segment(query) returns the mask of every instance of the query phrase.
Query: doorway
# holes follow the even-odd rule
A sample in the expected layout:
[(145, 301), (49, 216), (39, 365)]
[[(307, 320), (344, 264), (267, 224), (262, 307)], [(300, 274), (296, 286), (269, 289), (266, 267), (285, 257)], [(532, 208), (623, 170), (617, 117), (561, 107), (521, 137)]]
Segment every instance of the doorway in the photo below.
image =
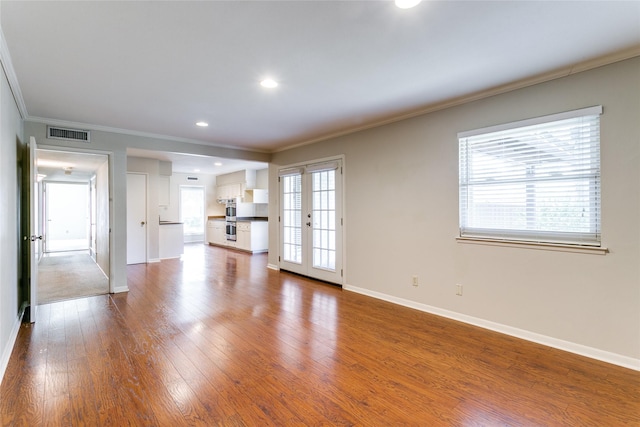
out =
[(45, 253), (82, 250), (88, 250), (90, 242), (89, 236), (90, 212), (89, 183), (81, 182), (74, 183), (52, 182), (46, 181), (44, 191), (45, 195), (44, 199), (45, 231)]
[(33, 208), (37, 217), (38, 228), (44, 231), (43, 249), (37, 258), (38, 279), (36, 300), (38, 305), (75, 298), (108, 293), (110, 289), (109, 276), (110, 261), (109, 208), (109, 155), (84, 152), (64, 151), (48, 147), (36, 149), (36, 162), (39, 184), (36, 188), (37, 196)]
[(203, 242), (205, 237), (205, 188), (202, 186), (194, 186), (180, 185), (180, 219), (184, 226), (184, 243)]
[(280, 268), (285, 270), (342, 285), (342, 160), (338, 159), (279, 170), (280, 200)]

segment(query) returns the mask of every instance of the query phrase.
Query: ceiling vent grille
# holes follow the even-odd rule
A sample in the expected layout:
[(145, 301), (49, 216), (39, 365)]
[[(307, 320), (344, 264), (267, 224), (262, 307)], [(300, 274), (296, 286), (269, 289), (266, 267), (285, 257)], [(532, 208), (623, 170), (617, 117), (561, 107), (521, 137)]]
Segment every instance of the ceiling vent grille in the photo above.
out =
[(59, 139), (64, 140), (79, 141), (89, 143), (90, 141), (90, 132), (85, 130), (63, 128), (48, 126), (47, 129), (47, 139)]

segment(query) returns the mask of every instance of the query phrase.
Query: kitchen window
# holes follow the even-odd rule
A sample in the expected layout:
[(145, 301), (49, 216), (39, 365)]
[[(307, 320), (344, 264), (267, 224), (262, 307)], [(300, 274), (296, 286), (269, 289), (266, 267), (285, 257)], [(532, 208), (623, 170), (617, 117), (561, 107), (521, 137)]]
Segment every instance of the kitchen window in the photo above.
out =
[(601, 243), (600, 132), (601, 106), (587, 108), (468, 132), (459, 133), (459, 225), (461, 238), (560, 244), (598, 247)]

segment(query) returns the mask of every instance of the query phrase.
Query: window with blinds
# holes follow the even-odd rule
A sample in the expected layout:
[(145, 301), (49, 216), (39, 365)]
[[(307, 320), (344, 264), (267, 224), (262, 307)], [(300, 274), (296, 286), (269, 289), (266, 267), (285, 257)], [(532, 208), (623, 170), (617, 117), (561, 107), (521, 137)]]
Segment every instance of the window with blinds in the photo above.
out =
[(459, 181), (460, 237), (595, 246), (600, 246), (600, 118), (602, 107), (598, 106), (467, 132), (459, 133)]

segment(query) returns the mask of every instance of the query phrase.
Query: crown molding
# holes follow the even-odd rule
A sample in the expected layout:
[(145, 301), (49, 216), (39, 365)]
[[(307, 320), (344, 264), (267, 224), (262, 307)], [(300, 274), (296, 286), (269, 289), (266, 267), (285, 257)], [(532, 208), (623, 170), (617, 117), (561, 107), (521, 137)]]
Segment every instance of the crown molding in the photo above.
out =
[(358, 126), (331, 133), (273, 150), (272, 153), (276, 153), (359, 132), (442, 110), (472, 102), (557, 79), (640, 56), (640, 44), (630, 48), (568, 66), (553, 70), (549, 72), (495, 87), (460, 97), (451, 99), (425, 106), (425, 107), (392, 117), (383, 119)]
[(37, 123), (65, 128), (70, 128), (97, 131), (127, 135), (139, 137), (157, 139), (199, 145), (205, 147), (227, 149), (251, 153), (270, 154), (270, 151), (255, 149), (248, 149), (236, 146), (220, 144), (214, 144), (192, 139), (132, 130), (92, 124), (39, 117), (30, 116), (24, 119), (29, 122)]
[(0, 61), (3, 69), (7, 77), (10, 89), (12, 93), (20, 114), (23, 120), (28, 117), (27, 109), (21, 91), (15, 71), (12, 63), (11, 58), (4, 34), (0, 26)]

